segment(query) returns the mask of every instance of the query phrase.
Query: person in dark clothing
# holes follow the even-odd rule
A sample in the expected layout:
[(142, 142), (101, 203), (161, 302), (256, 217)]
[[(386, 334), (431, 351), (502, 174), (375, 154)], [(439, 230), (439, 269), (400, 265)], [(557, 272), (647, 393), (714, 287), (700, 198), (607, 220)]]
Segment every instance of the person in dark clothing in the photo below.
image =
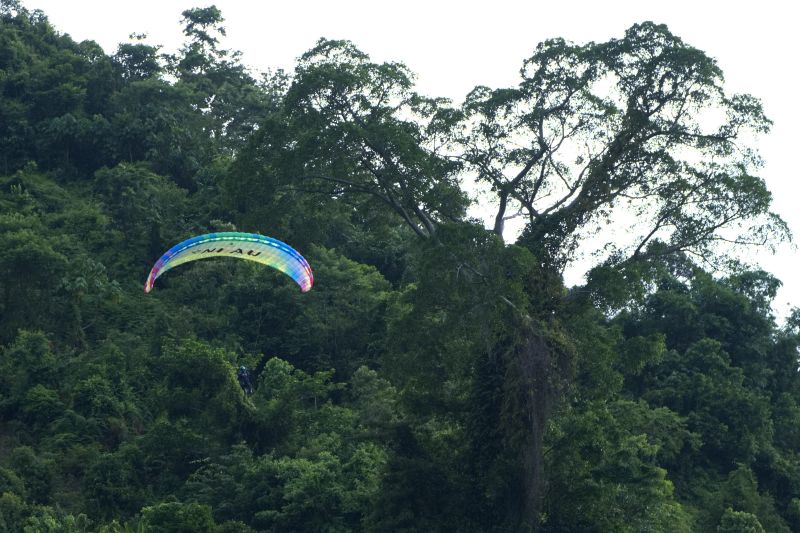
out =
[(240, 385), (247, 395), (251, 395), (254, 391), (251, 378), (251, 375), (248, 369), (244, 366), (240, 366), (237, 372), (237, 377)]

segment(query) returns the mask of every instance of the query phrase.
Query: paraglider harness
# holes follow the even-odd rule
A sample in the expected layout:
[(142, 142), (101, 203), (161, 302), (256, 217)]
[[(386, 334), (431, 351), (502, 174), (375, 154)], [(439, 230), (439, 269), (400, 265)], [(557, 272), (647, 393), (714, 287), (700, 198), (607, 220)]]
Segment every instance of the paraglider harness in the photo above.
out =
[(252, 395), (254, 391), (251, 379), (251, 375), (249, 371), (245, 366), (241, 366), (237, 372), (237, 377), (240, 385), (244, 391), (248, 395)]

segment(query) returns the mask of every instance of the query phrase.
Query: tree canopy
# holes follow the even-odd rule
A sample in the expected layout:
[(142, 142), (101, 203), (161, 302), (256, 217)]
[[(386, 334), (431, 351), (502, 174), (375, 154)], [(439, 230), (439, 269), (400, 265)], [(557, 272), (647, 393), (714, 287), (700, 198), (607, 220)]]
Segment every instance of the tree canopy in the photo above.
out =
[[(0, 531), (170, 531), (247, 532), (274, 531), (800, 531), (800, 310), (779, 324), (770, 308), (781, 281), (756, 266), (729, 261), (731, 250), (774, 245), (790, 236), (759, 173), (758, 139), (771, 125), (756, 97), (727, 93), (716, 61), (657, 24), (643, 21), (607, 42), (575, 43), (555, 38), (533, 46), (514, 88), (475, 87), (460, 103), (418, 92), (411, 67), (398, 62), (377, 62), (350, 41), (321, 39), (287, 72), (253, 73), (225, 43), (224, 16), (215, 5), (184, 10), (184, 45), (170, 53), (135, 36), (108, 55), (94, 41), (77, 42), (16, 0), (0, 0)], [(221, 231), (261, 233), (288, 243), (309, 259), (316, 282), (305, 294), (287, 278), (257, 263), (219, 259), (191, 263), (159, 279), (156, 292), (141, 290), (151, 265), (167, 248), (194, 235)], [(561, 273), (587, 245), (600, 242), (601, 250), (583, 286), (565, 287)], [(466, 215), (481, 187), (491, 195), (489, 227)], [(237, 367), (250, 368), (255, 391), (249, 396), (236, 381)], [(611, 223), (631, 226), (619, 240), (603, 230)], [(526, 221), (518, 238), (505, 228), (513, 216)]]

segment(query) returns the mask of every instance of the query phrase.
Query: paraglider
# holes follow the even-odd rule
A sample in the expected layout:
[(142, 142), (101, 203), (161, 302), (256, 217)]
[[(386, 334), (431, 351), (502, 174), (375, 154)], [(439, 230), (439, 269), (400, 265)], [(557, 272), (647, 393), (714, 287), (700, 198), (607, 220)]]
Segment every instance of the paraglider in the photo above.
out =
[(244, 366), (240, 366), (237, 372), (237, 378), (241, 387), (247, 395), (252, 395), (254, 391), (252, 383), (250, 371)]
[(158, 259), (149, 274), (144, 287), (145, 293), (149, 293), (152, 289), (155, 281), (161, 274), (175, 267), (188, 262), (209, 257), (231, 257), (249, 260), (270, 266), (292, 278), (300, 287), (302, 292), (308, 292), (313, 284), (313, 275), (310, 266), (303, 256), (290, 246), (278, 240), (258, 234), (235, 232), (221, 232), (201, 235), (184, 241), (172, 247)]

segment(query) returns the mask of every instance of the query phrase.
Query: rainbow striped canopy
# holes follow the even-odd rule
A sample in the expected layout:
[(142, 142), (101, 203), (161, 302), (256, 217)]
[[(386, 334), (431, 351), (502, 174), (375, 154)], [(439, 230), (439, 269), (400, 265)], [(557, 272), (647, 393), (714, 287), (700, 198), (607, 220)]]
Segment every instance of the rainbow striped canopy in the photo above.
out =
[(310, 266), (303, 256), (290, 246), (278, 240), (258, 234), (235, 232), (222, 232), (201, 235), (186, 240), (174, 246), (161, 256), (151, 270), (144, 286), (145, 293), (149, 293), (152, 289), (155, 281), (161, 274), (184, 263), (209, 257), (231, 257), (249, 260), (270, 266), (288, 275), (300, 286), (302, 292), (308, 292), (313, 284), (313, 274)]

